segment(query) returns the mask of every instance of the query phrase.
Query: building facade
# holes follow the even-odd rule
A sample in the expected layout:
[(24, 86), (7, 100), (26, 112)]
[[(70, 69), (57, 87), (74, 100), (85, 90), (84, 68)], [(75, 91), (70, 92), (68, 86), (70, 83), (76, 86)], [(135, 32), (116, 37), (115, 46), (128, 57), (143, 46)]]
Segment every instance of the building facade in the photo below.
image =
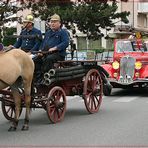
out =
[(130, 13), (129, 18), (128, 16), (129, 22), (128, 24), (124, 24), (123, 22), (119, 21), (116, 25), (108, 34), (111, 38), (112, 39), (107, 40), (103, 40), (104, 43), (105, 41), (106, 48), (107, 48), (111, 47), (112, 41), (115, 38), (127, 38), (131, 33), (140, 31), (138, 32), (148, 33), (148, 1), (144, 0), (129, 0), (128, 2), (124, 2), (119, 0), (118, 3), (118, 12), (129, 11)]

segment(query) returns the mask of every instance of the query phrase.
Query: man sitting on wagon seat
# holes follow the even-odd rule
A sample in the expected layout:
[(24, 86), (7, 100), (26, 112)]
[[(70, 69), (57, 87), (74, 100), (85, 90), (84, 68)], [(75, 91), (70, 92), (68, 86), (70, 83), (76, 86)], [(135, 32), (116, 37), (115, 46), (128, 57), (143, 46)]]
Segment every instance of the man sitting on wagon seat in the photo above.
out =
[[(42, 72), (43, 73), (47, 72), (49, 69), (53, 68), (55, 62), (60, 61), (61, 61), (65, 60), (66, 52), (66, 48), (68, 47), (69, 43), (69, 37), (68, 33), (66, 29), (61, 28), (61, 20), (59, 15), (55, 14), (50, 17), (50, 22), (49, 20), (48, 24), (50, 28), (45, 34), (45, 36), (42, 43), (41, 48), (40, 48), (42, 52), (46, 52), (48, 52), (43, 59), (42, 63), (40, 67)], [(42, 53), (38, 56), (43, 56), (43, 54)]]
[(20, 36), (14, 45), (9, 45), (9, 47), (14, 48), (20, 48), (26, 52), (29, 52), (31, 55), (31, 52), (36, 51), (38, 51), (41, 44), (42, 38), (42, 36), (41, 31), (34, 27), (34, 17), (30, 14), (28, 15), (27, 15), (25, 19), (23, 21), (23, 28), (20, 34)]

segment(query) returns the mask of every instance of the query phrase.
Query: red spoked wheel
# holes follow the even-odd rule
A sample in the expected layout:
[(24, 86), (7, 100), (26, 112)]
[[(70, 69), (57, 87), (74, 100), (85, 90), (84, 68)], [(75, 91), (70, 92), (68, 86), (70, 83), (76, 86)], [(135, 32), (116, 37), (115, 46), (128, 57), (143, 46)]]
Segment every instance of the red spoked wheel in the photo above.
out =
[(66, 109), (66, 96), (65, 92), (61, 87), (57, 86), (56, 86), (52, 88), (49, 93), (48, 96), (47, 105), (46, 103), (47, 113), (49, 118), (52, 123), (56, 123), (61, 121), (64, 117)]
[[(15, 117), (15, 104), (7, 101), (3, 100), (1, 104), (2, 110), (4, 117), (8, 120), (13, 121)], [(21, 116), (22, 110), (22, 109), (21, 107), (20, 114)]]
[(100, 106), (102, 101), (102, 95), (103, 89), (102, 80), (98, 71), (99, 70), (94, 69), (90, 69), (92, 70), (89, 70), (85, 78), (83, 92), (83, 97), (87, 111), (90, 113), (94, 113), (98, 112)]

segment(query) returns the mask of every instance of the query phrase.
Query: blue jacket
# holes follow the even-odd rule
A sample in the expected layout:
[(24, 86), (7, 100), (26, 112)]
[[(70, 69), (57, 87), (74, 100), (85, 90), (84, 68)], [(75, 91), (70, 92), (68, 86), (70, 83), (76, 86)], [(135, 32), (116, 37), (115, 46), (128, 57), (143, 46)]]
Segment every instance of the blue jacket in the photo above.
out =
[(57, 31), (54, 31), (50, 29), (45, 33), (45, 35), (44, 39), (40, 48), (42, 51), (46, 51), (50, 48), (57, 47), (58, 50), (60, 55), (63, 56), (67, 55), (66, 54), (66, 49), (69, 45), (69, 37), (68, 33), (65, 29), (61, 29)]
[(22, 30), (20, 34), (20, 35), (24, 36), (23, 35), (25, 36), (26, 35), (32, 36), (31, 35), (35, 37), (20, 37), (16, 42), (14, 45), (15, 48), (19, 48), (23, 49), (27, 51), (38, 51), (41, 44), (42, 38), (42, 36), (41, 31), (33, 27), (33, 29), (29, 31), (26, 29)]

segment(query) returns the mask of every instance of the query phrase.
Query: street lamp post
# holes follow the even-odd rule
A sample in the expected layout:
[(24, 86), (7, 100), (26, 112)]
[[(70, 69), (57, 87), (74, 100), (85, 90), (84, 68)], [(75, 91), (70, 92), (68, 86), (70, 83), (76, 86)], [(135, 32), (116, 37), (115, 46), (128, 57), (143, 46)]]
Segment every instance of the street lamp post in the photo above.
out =
[(133, 1), (133, 20), (132, 25), (134, 29), (134, 0)]

